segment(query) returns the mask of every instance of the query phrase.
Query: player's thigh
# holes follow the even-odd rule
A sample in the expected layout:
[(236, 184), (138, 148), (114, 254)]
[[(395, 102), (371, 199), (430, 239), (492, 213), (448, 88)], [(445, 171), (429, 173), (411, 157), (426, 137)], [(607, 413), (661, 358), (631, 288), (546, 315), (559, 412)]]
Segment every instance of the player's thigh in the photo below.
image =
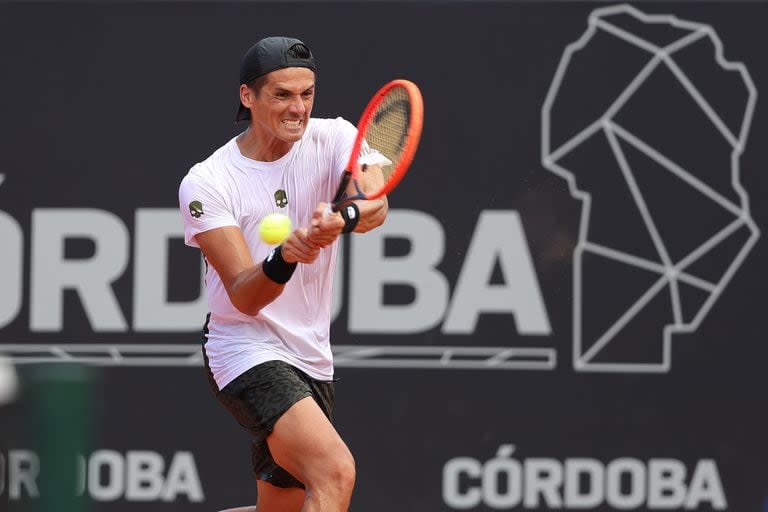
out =
[(341, 472), (348, 476), (350, 472), (354, 474), (354, 461), (348, 448), (316, 402), (312, 397), (306, 397), (296, 403), (284, 413), (276, 423), (272, 432), (267, 439), (268, 444), (274, 460), (306, 485), (312, 485), (325, 478), (332, 478)]
[(268, 482), (259, 480), (257, 483), (258, 497), (255, 512), (300, 512), (302, 508), (305, 498), (305, 491), (300, 488), (283, 488), (272, 485)]

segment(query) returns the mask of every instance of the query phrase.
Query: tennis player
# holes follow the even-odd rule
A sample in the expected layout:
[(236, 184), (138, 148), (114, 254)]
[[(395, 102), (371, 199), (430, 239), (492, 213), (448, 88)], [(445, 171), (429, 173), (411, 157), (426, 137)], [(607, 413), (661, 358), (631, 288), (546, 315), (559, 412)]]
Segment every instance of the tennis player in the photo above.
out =
[[(359, 202), (339, 213), (327, 214), (325, 201), (334, 196), (358, 130), (347, 120), (310, 118), (315, 96), (316, 62), (307, 44), (289, 37), (270, 37), (254, 43), (241, 60), (238, 121), (248, 121), (248, 127), (205, 160), (193, 166), (180, 185), (179, 196), (187, 245), (200, 248), (207, 263), (206, 282), (210, 312), (204, 329), (203, 354), (213, 392), (241, 425), (250, 430), (252, 463), (257, 483), (257, 511), (262, 512), (314, 511), (331, 512), (348, 510), (355, 480), (355, 463), (352, 455), (330, 420), (334, 399), (334, 371), (329, 337), (332, 287), (339, 235), (348, 232), (366, 232), (384, 223), (388, 209), (386, 198)], [(274, 248), (259, 240), (258, 223), (267, 213), (286, 213), (297, 227), (282, 244)]]

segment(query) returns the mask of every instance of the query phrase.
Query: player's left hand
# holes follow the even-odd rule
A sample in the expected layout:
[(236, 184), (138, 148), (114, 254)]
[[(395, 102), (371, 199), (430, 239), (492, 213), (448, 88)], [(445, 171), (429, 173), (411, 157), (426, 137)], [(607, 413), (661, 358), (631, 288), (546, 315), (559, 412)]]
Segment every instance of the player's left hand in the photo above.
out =
[(314, 262), (319, 255), (321, 247), (309, 240), (308, 231), (306, 228), (296, 228), (291, 234), (281, 245), (282, 249), (281, 252), (284, 260), (289, 263), (299, 263), (310, 264)]
[(339, 212), (327, 213), (328, 205), (321, 202), (313, 213), (309, 231), (309, 239), (315, 244), (321, 247), (325, 247), (333, 243), (343, 230), (345, 223)]

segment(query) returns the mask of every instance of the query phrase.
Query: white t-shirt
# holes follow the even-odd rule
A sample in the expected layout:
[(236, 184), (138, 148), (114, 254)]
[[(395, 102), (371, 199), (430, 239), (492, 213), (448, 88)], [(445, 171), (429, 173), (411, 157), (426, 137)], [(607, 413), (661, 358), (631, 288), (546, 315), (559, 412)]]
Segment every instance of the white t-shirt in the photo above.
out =
[[(273, 162), (255, 161), (242, 155), (234, 138), (204, 161), (193, 166), (180, 184), (179, 197), (187, 245), (199, 247), (194, 237), (199, 233), (226, 226), (236, 226), (241, 229), (255, 263), (263, 261), (273, 247), (261, 241), (258, 232), (259, 221), (268, 214), (278, 212), (289, 215), (294, 227), (308, 227), (314, 210), (320, 202), (329, 202), (336, 190), (342, 172), (347, 163), (357, 131), (353, 125), (343, 119), (313, 119), (309, 123), (301, 140), (295, 143), (287, 154)], [(207, 265), (206, 282), (210, 312), (209, 333), (205, 348), (214, 379), (220, 389), (251, 367), (269, 360), (282, 360), (300, 369), (315, 379), (330, 380), (334, 374), (329, 332), (333, 277), (338, 243), (322, 249), (316, 261), (311, 264), (299, 264), (281, 295), (254, 316), (245, 315), (233, 306), (218, 274), (211, 265)]]

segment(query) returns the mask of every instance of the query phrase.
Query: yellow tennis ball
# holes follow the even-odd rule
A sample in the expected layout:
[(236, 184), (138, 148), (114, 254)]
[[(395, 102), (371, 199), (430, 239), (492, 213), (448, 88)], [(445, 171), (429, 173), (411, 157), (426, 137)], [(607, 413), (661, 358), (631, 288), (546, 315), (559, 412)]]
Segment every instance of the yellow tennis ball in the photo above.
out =
[(264, 217), (261, 222), (259, 228), (259, 234), (262, 240), (267, 244), (276, 245), (282, 243), (290, 235), (292, 228), (292, 224), (290, 218), (286, 215), (279, 213), (273, 213)]

